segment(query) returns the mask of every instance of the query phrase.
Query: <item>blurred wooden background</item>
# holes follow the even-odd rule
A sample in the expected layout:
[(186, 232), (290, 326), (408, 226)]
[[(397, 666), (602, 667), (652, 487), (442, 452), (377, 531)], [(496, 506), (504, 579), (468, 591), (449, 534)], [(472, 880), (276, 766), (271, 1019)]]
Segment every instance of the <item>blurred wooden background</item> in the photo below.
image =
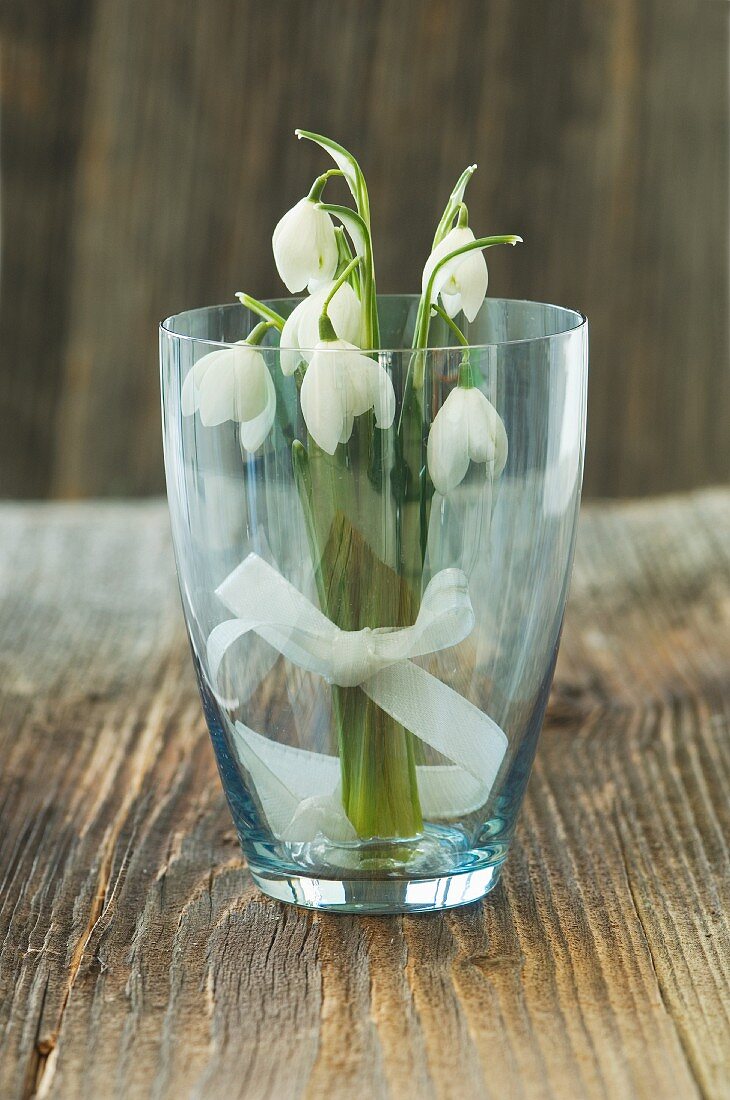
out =
[(417, 289), (432, 230), (456, 175), (473, 159), (481, 165), (469, 192), (472, 221), (481, 232), (521, 232), (525, 246), (489, 255), (492, 294), (544, 298), (584, 309), (593, 325), (587, 491), (594, 495), (639, 495), (724, 480), (730, 475), (730, 371), (728, 365), (728, 52), (730, 4), (720, 0), (151, 0), (5, 0), (0, 7), (0, 186), (2, 221), (0, 304), (0, 495), (58, 497), (159, 492), (163, 485), (159, 436), (156, 322), (167, 313), (229, 299), (241, 286), (262, 297), (278, 291), (268, 239), (279, 214), (303, 194), (325, 159), (292, 138), (295, 125), (328, 132), (358, 153), (371, 187), (381, 290)]

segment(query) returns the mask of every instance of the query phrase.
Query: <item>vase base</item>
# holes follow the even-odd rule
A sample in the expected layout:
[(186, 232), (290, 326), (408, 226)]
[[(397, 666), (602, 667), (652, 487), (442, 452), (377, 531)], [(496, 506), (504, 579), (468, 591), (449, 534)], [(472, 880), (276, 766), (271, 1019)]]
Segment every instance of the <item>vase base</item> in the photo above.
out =
[(495, 887), (499, 881), (501, 866), (501, 862), (470, 870), (430, 878), (410, 879), (385, 878), (381, 879), (331, 879), (304, 875), (278, 874), (266, 869), (250, 866), (253, 879), (261, 891), (280, 902), (323, 911), (377, 915), (419, 913), (448, 909), (469, 904), (479, 900)]

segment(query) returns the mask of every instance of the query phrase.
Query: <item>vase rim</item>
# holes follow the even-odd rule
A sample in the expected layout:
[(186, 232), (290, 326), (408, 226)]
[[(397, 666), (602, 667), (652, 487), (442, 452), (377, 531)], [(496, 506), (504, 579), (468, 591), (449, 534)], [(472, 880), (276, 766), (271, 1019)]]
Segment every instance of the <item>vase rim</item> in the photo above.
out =
[[(529, 299), (509, 298), (488, 298), (487, 302), (514, 305), (541, 307), (564, 314), (574, 322), (555, 331), (540, 335), (493, 341), (484, 341), (468, 345), (468, 350), (475, 351), (540, 343), (566, 336), (587, 328), (588, 322), (587, 316), (577, 309)], [(238, 302), (228, 302), (189, 309), (169, 316), (159, 322), (160, 332), (180, 340), (224, 348), (236, 347), (238, 342), (195, 336), (179, 331), (174, 323), (195, 314), (216, 311), (239, 310), (243, 308)], [(390, 346), (377, 348), (357, 348), (358, 353), (399, 354), (411, 354), (414, 349), (408, 346), (395, 347)], [(273, 307), (278, 303), (300, 303), (306, 296), (279, 296), (263, 299), (263, 304)], [(421, 296), (417, 294), (378, 294), (376, 299), (399, 299), (417, 302)], [(459, 344), (430, 346), (424, 350), (429, 353), (448, 352), (459, 350)], [(261, 352), (276, 351), (277, 347), (261, 345)], [(315, 349), (301, 348), (300, 351), (312, 354)]]

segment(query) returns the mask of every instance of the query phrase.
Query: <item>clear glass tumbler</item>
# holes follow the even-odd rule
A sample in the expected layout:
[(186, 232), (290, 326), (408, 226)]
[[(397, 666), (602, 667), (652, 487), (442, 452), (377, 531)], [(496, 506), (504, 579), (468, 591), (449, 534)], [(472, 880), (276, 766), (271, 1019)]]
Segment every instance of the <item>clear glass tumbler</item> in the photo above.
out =
[[(259, 418), (227, 417), (226, 406), (200, 408), (204, 370), (228, 371), (257, 318), (237, 304), (198, 309), (170, 317), (160, 327), (164, 451), (173, 539), (183, 606), (204, 710), (228, 804), (253, 877), (262, 891), (282, 901), (327, 910), (379, 913), (435, 910), (472, 902), (495, 886), (513, 836), (550, 690), (571, 570), (583, 468), (588, 351), (587, 320), (574, 310), (534, 302), (488, 299), (468, 331), (470, 378), (501, 418), (506, 437), (501, 473), (472, 440), (469, 468), (459, 482), (440, 494), (429, 477), (428, 429), (463, 374), (465, 356), (440, 318), (431, 327), (431, 349), (414, 354), (410, 349), (417, 307), (415, 296), (384, 296), (378, 303), (383, 350), (370, 354), (391, 378), (397, 405), (392, 427), (374, 429), (372, 414), (356, 411), (350, 437), (330, 455), (311, 438), (300, 407), (301, 371), (284, 375), (275, 331), (260, 345), (266, 410)], [(285, 317), (298, 303), (286, 298), (267, 303)], [(408, 387), (416, 369), (422, 380), (416, 398)], [(228, 408), (249, 398), (229, 392)]]

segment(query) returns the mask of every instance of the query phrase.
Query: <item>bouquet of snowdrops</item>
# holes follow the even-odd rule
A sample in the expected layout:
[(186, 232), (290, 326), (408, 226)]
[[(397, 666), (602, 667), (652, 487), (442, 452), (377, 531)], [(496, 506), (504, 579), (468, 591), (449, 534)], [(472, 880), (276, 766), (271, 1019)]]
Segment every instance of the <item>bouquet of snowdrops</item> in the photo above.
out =
[[(236, 297), (262, 319), (239, 345), (210, 353), (197, 362), (183, 383), (182, 414), (198, 413), (204, 426), (238, 421), (243, 452), (256, 452), (270, 432), (276, 415), (276, 388), (258, 346), (278, 333), (281, 370), (296, 381), (304, 433), (291, 444), (292, 465), (304, 515), (321, 610), (342, 631), (408, 627), (415, 621), (421, 602), (430, 513), (435, 496), (446, 497), (462, 482), (471, 463), (480, 464), (490, 485), (501, 473), (507, 458), (507, 434), (498, 413), (477, 386), (460, 315), (473, 322), (484, 301), (489, 277), (483, 251), (497, 244), (517, 244), (519, 236), (474, 237), (463, 195), (476, 165), (463, 171), (447, 203), (424, 268), (407, 378), (398, 396), (381, 348), (368, 190), (359, 164), (347, 150), (326, 137), (299, 130), (296, 136), (318, 143), (337, 165), (316, 178), (308, 194), (281, 218), (273, 233), (273, 254), (279, 274), (291, 293), (308, 293), (286, 318), (244, 292)], [(358, 672), (344, 651), (333, 691), (332, 713), (340, 761), (342, 805), (356, 835), (364, 839), (417, 836), (423, 826), (416, 773), (416, 750), (412, 732), (383, 710), (359, 687)], [(431, 421), (425, 356), (433, 317), (445, 321), (462, 350), (458, 381)], [(326, 203), (323, 193), (332, 177), (344, 177), (355, 206)]]

